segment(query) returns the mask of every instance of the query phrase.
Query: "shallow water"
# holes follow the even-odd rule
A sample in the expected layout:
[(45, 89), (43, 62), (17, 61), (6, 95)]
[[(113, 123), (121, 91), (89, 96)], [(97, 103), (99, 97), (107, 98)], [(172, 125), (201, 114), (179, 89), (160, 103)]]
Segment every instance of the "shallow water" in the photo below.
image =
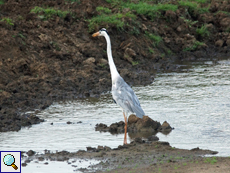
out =
[[(218, 156), (230, 156), (230, 60), (223, 60), (216, 63), (210, 61), (193, 63), (191, 68), (188, 71), (185, 64), (181, 66), (185, 68), (179, 73), (165, 73), (157, 75), (153, 84), (143, 87), (134, 87), (133, 89), (138, 96), (145, 113), (153, 119), (162, 123), (166, 120), (171, 126), (175, 128), (170, 134), (166, 135), (159, 133), (157, 135), (161, 141), (168, 141), (172, 147), (191, 149), (196, 147), (218, 151)], [(123, 134), (113, 135), (109, 133), (103, 133), (97, 132), (93, 129), (97, 123), (104, 123), (108, 125), (123, 120), (123, 115), (120, 109), (113, 102), (110, 94), (106, 94), (97, 99), (93, 98), (89, 99), (60, 102), (54, 104), (39, 114), (40, 118), (45, 118), (46, 122), (28, 128), (24, 128), (18, 132), (10, 132), (0, 133), (0, 142), (1, 150), (27, 151), (31, 149), (41, 153), (46, 149), (54, 151), (59, 150), (76, 151), (80, 149), (86, 149), (87, 146), (97, 147), (99, 145), (105, 145), (113, 148), (123, 144)], [(74, 124), (67, 124), (68, 120)], [(128, 138), (129, 143), (132, 139)], [(26, 167), (25, 170), (30, 169)]]

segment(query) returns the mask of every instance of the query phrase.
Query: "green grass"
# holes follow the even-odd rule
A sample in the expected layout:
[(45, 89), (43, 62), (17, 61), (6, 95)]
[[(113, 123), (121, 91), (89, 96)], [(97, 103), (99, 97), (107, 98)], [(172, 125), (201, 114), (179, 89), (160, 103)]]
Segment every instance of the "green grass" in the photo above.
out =
[(182, 0), (178, 2), (179, 4), (180, 5), (184, 7), (187, 7), (188, 8), (188, 12), (191, 14), (193, 14), (195, 12), (202, 14), (203, 13), (208, 13), (209, 11), (210, 4), (208, 7), (201, 7), (200, 8), (199, 3), (204, 3), (207, 1), (205, 0), (194, 0), (193, 2), (191, 1), (186, 1)]
[(4, 3), (4, 1), (2, 0), (0, 0), (0, 5), (3, 5)]
[(198, 8), (198, 4), (195, 2), (180, 0), (182, 1), (177, 2), (182, 6), (187, 7), (192, 10), (194, 10)]
[(42, 14), (44, 15), (38, 16), (42, 19), (46, 19), (44, 20), (52, 18), (54, 16), (58, 16), (62, 18), (63, 18), (70, 12), (68, 11), (63, 11), (52, 8), (44, 8), (36, 6), (37, 7), (35, 7), (29, 12), (39, 14), (43, 13)]
[(139, 64), (139, 62), (137, 61), (132, 61), (132, 65), (134, 66)]
[(210, 157), (212, 158), (207, 158), (203, 161), (206, 163), (211, 163), (213, 165), (215, 163), (217, 163), (217, 161), (216, 157)]
[(152, 34), (153, 33), (145, 32), (145, 34), (149, 39), (153, 41), (153, 45), (155, 46), (159, 46), (158, 45), (162, 40), (162, 38), (160, 36)]
[(98, 6), (96, 9), (96, 11), (107, 14), (111, 14), (111, 10), (109, 8)]
[(15, 25), (14, 24), (12, 19), (8, 18), (4, 18), (0, 20), (3, 21), (7, 24), (11, 26)]
[(109, 14), (111, 15), (105, 14), (99, 15), (88, 20), (89, 24), (88, 26), (89, 28), (89, 32), (91, 32), (93, 31), (100, 26), (105, 26), (110, 25), (114, 26), (118, 29), (120, 29), (122, 30), (125, 24), (124, 20), (122, 19), (126, 18), (130, 18), (134, 19), (137, 17), (129, 12), (125, 14), (118, 13), (114, 14)]
[(183, 19), (186, 24), (190, 27), (197, 23), (199, 22), (197, 21), (193, 21), (189, 19), (184, 18), (186, 17), (181, 17), (179, 18)]
[(153, 54), (154, 52), (154, 50), (149, 47), (150, 48), (148, 48), (150, 53)]
[(207, 25), (202, 25), (202, 27), (196, 29), (196, 33), (202, 37), (209, 36), (210, 34), (206, 26)]
[(205, 3), (209, 0), (192, 0), (197, 2), (200, 3)]
[(139, 2), (138, 4), (130, 3), (128, 3), (124, 4), (125, 9), (126, 8), (130, 8), (128, 9), (134, 10), (139, 14), (140, 14), (150, 17), (152, 19), (153, 19), (158, 15), (160, 14), (160, 11), (166, 11), (168, 10), (175, 11), (179, 8), (178, 7), (177, 5), (169, 4), (163, 4), (151, 5), (147, 3), (143, 2)]
[(204, 43), (197, 41), (195, 41), (192, 46), (188, 47), (183, 49), (183, 51), (192, 51), (196, 50), (199, 46), (203, 45)]

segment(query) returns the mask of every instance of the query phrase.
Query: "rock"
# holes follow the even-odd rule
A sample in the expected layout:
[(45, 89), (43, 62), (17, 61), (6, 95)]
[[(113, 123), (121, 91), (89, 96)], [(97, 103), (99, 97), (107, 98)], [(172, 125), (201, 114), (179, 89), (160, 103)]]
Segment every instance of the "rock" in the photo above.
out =
[(70, 124), (74, 124), (72, 122), (68, 121), (65, 123)]
[(182, 30), (181, 26), (178, 26), (176, 30), (179, 32), (183, 31)]
[(137, 143), (143, 143), (142, 139), (139, 137), (138, 137), (133, 140)]
[(148, 136), (148, 141), (158, 141), (159, 139), (157, 136), (153, 135), (149, 137)]
[(39, 162), (40, 161), (44, 161), (45, 160), (44, 157), (38, 157)]
[(98, 131), (103, 132), (101, 131), (105, 132), (108, 132), (109, 131), (109, 127), (105, 124), (101, 123), (100, 124), (96, 124), (95, 130)]
[(95, 152), (97, 149), (93, 147), (86, 147), (88, 152), (89, 151)]
[(29, 150), (27, 153), (28, 156), (33, 156), (36, 152), (32, 150)]
[(98, 64), (100, 65), (104, 65), (108, 64), (108, 61), (105, 59), (102, 58), (100, 59)]
[(126, 48), (125, 53), (130, 56), (133, 57), (137, 56), (136, 55), (136, 52), (132, 49), (130, 48)]
[(123, 133), (124, 132), (124, 128), (125, 124), (123, 121), (121, 121), (117, 123), (112, 123), (109, 127), (109, 132), (113, 133), (111, 134), (116, 133)]
[(132, 115), (129, 116), (128, 120), (128, 124), (132, 124), (137, 122), (140, 118), (139, 118), (136, 116), (132, 114)]
[(27, 163), (22, 163), (21, 165), (22, 167), (26, 167), (27, 165)]
[(166, 120), (165, 122), (164, 120), (164, 122), (159, 129), (159, 131), (164, 132), (169, 132), (173, 129)]
[(91, 57), (89, 58), (84, 61), (83, 60), (83, 64), (94, 64), (96, 60), (94, 59), (96, 58)]
[(224, 41), (222, 40), (218, 40), (215, 42), (215, 46), (220, 47), (222, 47), (224, 43)]
[(225, 28), (229, 27), (230, 25), (230, 18), (229, 17), (225, 17), (227, 18), (223, 18), (220, 22), (220, 25)]
[(142, 132), (147, 131), (154, 132), (152, 131), (157, 131), (157, 129), (162, 125), (158, 122), (153, 120), (147, 116), (143, 116), (143, 118), (138, 118), (138, 120), (135, 120), (137, 119), (132, 116), (136, 116), (132, 114), (132, 115), (129, 116), (128, 123), (128, 131), (138, 131)]
[(123, 58), (129, 62), (133, 63), (131, 62), (133, 62), (133, 57), (137, 56), (136, 55), (136, 53), (133, 49), (129, 48), (126, 48), (125, 51)]

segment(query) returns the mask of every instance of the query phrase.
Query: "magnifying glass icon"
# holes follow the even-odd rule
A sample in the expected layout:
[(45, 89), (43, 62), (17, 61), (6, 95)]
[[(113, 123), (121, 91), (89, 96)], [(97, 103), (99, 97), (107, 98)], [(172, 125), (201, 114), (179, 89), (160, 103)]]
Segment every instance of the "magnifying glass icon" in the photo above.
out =
[(8, 166), (12, 166), (16, 171), (18, 168), (15, 164), (15, 159), (13, 155), (9, 154), (8, 154), (4, 156), (3, 160), (4, 164)]

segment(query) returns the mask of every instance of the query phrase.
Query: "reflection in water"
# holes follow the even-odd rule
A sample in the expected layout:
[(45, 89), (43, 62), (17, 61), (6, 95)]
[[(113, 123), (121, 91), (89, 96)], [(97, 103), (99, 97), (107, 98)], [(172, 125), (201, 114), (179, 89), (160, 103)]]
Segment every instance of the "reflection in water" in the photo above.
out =
[[(219, 155), (224, 156), (230, 155), (230, 118), (229, 114), (230, 110), (230, 82), (229, 78), (230, 74), (230, 61), (221, 61), (214, 66), (211, 61), (203, 63), (195, 63), (189, 73), (186, 69), (180, 73), (169, 73), (159, 74), (152, 85), (141, 87), (134, 87), (133, 89), (138, 96), (143, 109), (149, 117), (162, 123), (166, 120), (171, 126), (175, 128), (170, 134), (166, 135), (159, 133), (155, 134), (163, 141), (167, 141), (174, 147), (190, 149), (197, 147), (219, 151)], [(103, 123), (109, 125), (112, 123), (122, 121), (123, 117), (119, 108), (113, 102), (110, 94), (106, 94), (97, 99), (88, 99), (62, 102), (56, 103), (40, 113), (39, 116), (47, 121), (38, 125), (34, 125), (30, 128), (24, 128), (18, 132), (12, 132), (0, 133), (0, 142), (1, 150), (16, 150), (27, 151), (30, 149), (37, 151), (42, 152), (46, 149), (54, 151), (59, 150), (75, 151), (81, 149), (85, 150), (87, 146), (97, 147), (99, 145), (106, 145), (113, 148), (123, 144), (123, 134), (112, 135), (109, 133), (104, 133), (96, 132), (94, 128), (97, 123)], [(129, 143), (134, 136), (140, 136), (146, 138), (150, 135), (154, 135), (154, 133), (135, 134), (129, 133)], [(69, 120), (73, 124), (66, 124)]]

